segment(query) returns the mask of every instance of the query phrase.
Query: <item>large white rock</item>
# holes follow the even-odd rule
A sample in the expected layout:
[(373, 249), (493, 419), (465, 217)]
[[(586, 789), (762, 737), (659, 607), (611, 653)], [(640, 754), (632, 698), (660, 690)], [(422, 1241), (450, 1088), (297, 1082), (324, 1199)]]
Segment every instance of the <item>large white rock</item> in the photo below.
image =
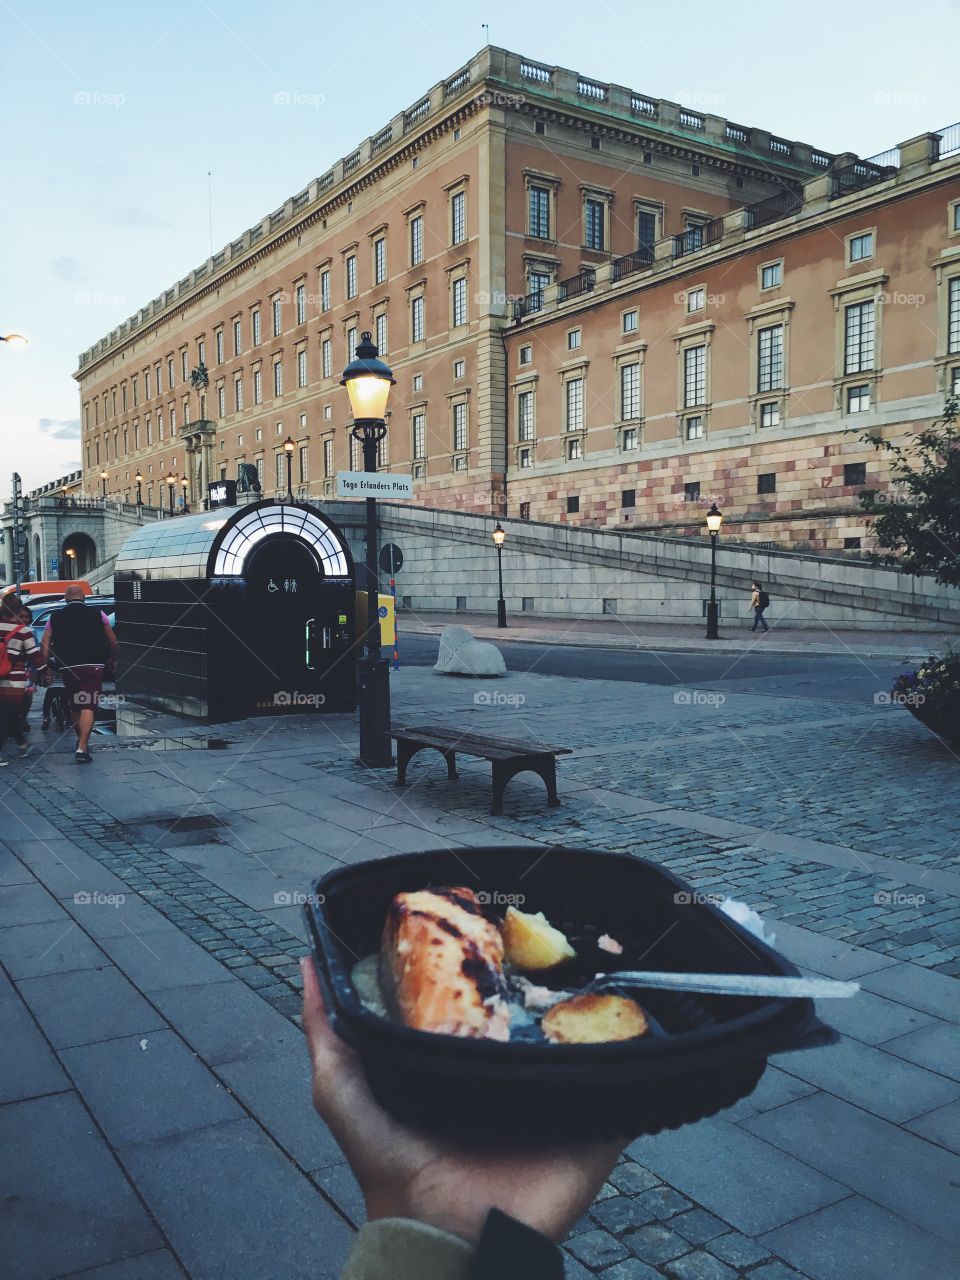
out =
[(434, 670), (439, 673), (481, 677), (487, 677), (505, 674), (506, 665), (500, 651), (491, 643), (474, 639), (466, 628), (459, 626), (451, 626), (444, 629), (441, 635), (438, 658)]

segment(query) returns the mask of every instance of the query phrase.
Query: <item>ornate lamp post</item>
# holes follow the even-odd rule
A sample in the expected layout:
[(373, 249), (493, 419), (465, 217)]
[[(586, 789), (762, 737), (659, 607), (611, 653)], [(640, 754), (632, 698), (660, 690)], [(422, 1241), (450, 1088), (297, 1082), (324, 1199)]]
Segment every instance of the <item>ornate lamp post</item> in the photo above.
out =
[(106, 489), (107, 479), (109, 478), (109, 474), (107, 470), (103, 469), (100, 474), (102, 485), (102, 496), (105, 501), (106, 498)]
[(292, 486), (292, 462), (295, 449), (295, 443), (289, 435), (284, 442), (283, 447), (286, 457), (287, 491), (287, 501), (293, 501)]
[[(377, 505), (375, 497), (366, 497), (366, 559), (367, 631), (364, 639), (365, 653), (358, 663), (360, 726), (360, 762), (367, 767), (382, 768), (392, 765), (390, 701), (388, 664), (381, 656), (377, 548)], [(364, 472), (377, 472), (377, 449), (387, 431), (385, 417), (390, 388), (395, 382), (390, 368), (378, 358), (378, 352), (369, 332), (363, 332), (354, 360), (344, 370), (340, 385), (346, 386), (354, 421), (351, 434), (362, 445)]]
[(142, 473), (139, 469), (135, 475), (135, 480), (137, 488), (137, 504), (138, 508), (142, 507), (142, 489), (143, 477)]
[(182, 514), (188, 514), (190, 510), (188, 499), (189, 483), (188, 477), (185, 474), (180, 481), (182, 489)]
[(505, 602), (503, 590), (502, 559), (502, 548), (507, 534), (498, 520), (491, 535), (497, 551), (498, 573), (498, 579), (497, 624), (498, 628), (507, 628)]
[(714, 640), (719, 639), (718, 625), (718, 608), (715, 591), (716, 579), (716, 559), (717, 543), (723, 520), (722, 514), (714, 501), (706, 516), (706, 527), (711, 539), (711, 568), (710, 597), (707, 608), (707, 619), (706, 638)]
[(174, 511), (174, 492), (177, 481), (175, 474), (171, 471), (165, 478), (165, 482), (168, 488), (169, 508), (169, 515), (173, 517)]

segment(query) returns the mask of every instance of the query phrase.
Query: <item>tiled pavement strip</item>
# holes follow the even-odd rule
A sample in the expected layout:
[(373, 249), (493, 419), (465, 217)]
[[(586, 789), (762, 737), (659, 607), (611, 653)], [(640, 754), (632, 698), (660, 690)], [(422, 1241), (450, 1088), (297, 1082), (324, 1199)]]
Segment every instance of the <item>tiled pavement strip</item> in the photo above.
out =
[[(11, 1275), (143, 1277), (180, 1275), (240, 1277), (335, 1276), (360, 1210), (352, 1178), (309, 1108), (305, 1066), (295, 1030), (301, 926), (292, 898), (331, 865), (409, 848), (448, 846), (463, 859), (469, 844), (507, 842), (620, 848), (658, 859), (706, 892), (741, 896), (774, 923), (785, 951), (813, 971), (861, 977), (866, 990), (848, 1006), (822, 1010), (846, 1035), (836, 1048), (780, 1056), (753, 1096), (714, 1121), (635, 1143), (568, 1244), (570, 1277), (780, 1280), (944, 1276), (957, 1270), (955, 1189), (960, 1183), (960, 1071), (955, 990), (960, 921), (955, 760), (904, 713), (737, 694), (722, 703), (676, 703), (672, 689), (523, 675), (474, 684), (407, 669), (394, 684), (394, 718), (440, 718), (579, 747), (560, 763), (562, 809), (545, 810), (536, 778), (511, 782), (504, 818), (489, 818), (489, 767), (464, 760), (460, 784), (446, 783), (439, 756), (418, 756), (405, 792), (351, 764), (356, 728), (348, 718), (227, 726), (228, 751), (152, 751), (111, 743), (84, 772), (56, 753), (5, 771), (3, 876), (0, 956), (29, 1011), (10, 990), (0, 1007), (27, 1039), (34, 1068), (5, 1095), (0, 1120), (15, 1137), (21, 1112), (37, 1109), (36, 1132), (60, 1136), (78, 1125), (76, 1182), (91, 1178), (108, 1209), (109, 1228), (92, 1234), (74, 1222), (74, 1252), (58, 1253), (25, 1215), (15, 1238), (31, 1258)], [(261, 1222), (270, 1194), (313, 1215), (316, 1235), (298, 1251)], [(219, 818), (224, 827), (183, 838), (150, 820), (177, 815)], [(72, 1028), (57, 1011), (59, 991), (79, 1002)], [(104, 994), (80, 995), (106, 978), (117, 985), (103, 1014)], [(232, 1171), (252, 1176), (260, 1191), (236, 1192)], [(474, 703), (477, 689), (526, 701)], [(40, 1170), (34, 1193), (49, 1196), (48, 1173)], [(126, 893), (119, 907), (95, 898)], [(198, 1178), (208, 1199), (189, 1193)]]

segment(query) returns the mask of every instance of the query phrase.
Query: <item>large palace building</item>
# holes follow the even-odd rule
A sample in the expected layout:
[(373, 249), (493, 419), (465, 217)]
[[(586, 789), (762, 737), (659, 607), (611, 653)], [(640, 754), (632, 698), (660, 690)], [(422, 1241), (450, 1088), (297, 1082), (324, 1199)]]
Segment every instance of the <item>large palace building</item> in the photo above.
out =
[(340, 374), (367, 329), (396, 374), (381, 467), (413, 473), (417, 500), (425, 505), (632, 529), (700, 532), (703, 504), (718, 500), (734, 537), (818, 550), (858, 547), (866, 533), (856, 494), (886, 484), (885, 462), (861, 437), (868, 428), (899, 436), (937, 417), (960, 376), (960, 125), (923, 135), (870, 160), (825, 151), (488, 47), (324, 174), (80, 355), (85, 491), (132, 500), (139, 474), (145, 504), (166, 505), (170, 476), (192, 505), (202, 501), (209, 482), (255, 465), (265, 494), (287, 492), (285, 439), (294, 439), (294, 493), (317, 500), (333, 495), (337, 470), (360, 468)]

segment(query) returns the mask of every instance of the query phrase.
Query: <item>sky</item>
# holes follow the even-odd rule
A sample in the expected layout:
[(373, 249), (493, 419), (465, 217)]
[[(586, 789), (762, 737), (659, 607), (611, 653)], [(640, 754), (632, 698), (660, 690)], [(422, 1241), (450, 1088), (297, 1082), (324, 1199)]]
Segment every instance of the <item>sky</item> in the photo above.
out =
[(247, 0), (87, 0), (0, 0), (0, 108), (3, 112), (4, 172), (0, 182), (0, 334), (23, 333), (30, 345), (0, 344), (0, 500), (8, 495), (12, 470), (21, 472), (25, 491), (80, 466), (79, 397), (73, 376), (79, 353), (210, 256), (209, 170), (215, 251), (296, 193), (488, 43), (813, 145), (870, 156), (918, 133), (960, 120), (955, 51), (960, 22), (959, 0), (879, 1), (868, 6), (809, 0), (803, 6), (687, 0), (684, 6), (597, 0), (450, 5), (449, 0), (357, 5)]

